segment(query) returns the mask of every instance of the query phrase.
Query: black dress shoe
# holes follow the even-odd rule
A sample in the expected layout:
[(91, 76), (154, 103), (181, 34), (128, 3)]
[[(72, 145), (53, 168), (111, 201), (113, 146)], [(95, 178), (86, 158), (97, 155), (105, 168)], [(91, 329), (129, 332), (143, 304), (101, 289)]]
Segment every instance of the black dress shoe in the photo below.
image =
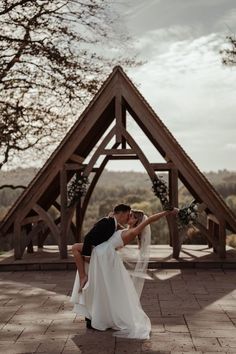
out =
[(86, 323), (86, 327), (89, 329), (94, 329), (91, 324), (91, 320), (87, 318), (85, 318)]

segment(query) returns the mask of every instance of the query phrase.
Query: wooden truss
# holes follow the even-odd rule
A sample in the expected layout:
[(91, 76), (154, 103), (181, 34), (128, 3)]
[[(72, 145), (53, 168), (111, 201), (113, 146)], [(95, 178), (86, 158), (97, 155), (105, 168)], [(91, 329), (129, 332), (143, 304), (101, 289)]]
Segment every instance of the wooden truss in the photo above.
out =
[[(141, 95), (120, 67), (115, 67), (113, 71), (92, 101), (59, 146), (7, 214), (0, 226), (1, 238), (13, 233), (15, 255), (15, 259), (21, 259), (26, 247), (35, 236), (41, 235), (39, 243), (42, 246), (45, 239), (50, 232), (53, 236), (59, 247), (61, 258), (67, 258), (67, 247), (68, 233), (72, 230), (76, 242), (80, 241), (82, 226), (89, 201), (98, 180), (107, 164), (111, 160), (139, 160), (152, 181), (155, 177), (157, 171), (168, 171), (170, 200), (171, 204), (178, 207), (178, 178), (185, 185), (193, 196), (201, 205), (207, 216), (207, 225), (199, 224), (198, 228), (221, 258), (225, 258), (226, 228), (236, 233), (236, 219), (234, 215), (201, 172), (177, 142), (170, 132)], [(135, 139), (126, 130), (127, 117), (128, 112), (146, 135), (155, 148), (158, 154), (160, 153), (166, 162), (162, 163), (150, 163)], [(86, 194), (76, 206), (68, 207), (67, 193), (68, 183), (75, 173), (82, 173), (90, 178), (91, 182)], [(167, 220), (170, 233), (170, 243), (173, 248), (173, 257), (178, 258), (181, 245), (175, 218), (169, 216)], [(48, 211), (53, 205), (61, 215), (54, 220)], [(73, 215), (77, 217), (74, 225), (72, 219)], [(101, 161), (97, 168), (97, 160)]]

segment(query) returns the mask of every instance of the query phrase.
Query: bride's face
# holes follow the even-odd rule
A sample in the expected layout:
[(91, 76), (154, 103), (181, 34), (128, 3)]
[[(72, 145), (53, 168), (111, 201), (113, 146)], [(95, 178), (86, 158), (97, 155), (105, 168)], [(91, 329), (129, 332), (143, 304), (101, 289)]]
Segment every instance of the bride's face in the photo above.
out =
[(137, 223), (138, 218), (131, 212), (129, 217), (128, 224), (128, 225), (132, 227), (133, 226)]

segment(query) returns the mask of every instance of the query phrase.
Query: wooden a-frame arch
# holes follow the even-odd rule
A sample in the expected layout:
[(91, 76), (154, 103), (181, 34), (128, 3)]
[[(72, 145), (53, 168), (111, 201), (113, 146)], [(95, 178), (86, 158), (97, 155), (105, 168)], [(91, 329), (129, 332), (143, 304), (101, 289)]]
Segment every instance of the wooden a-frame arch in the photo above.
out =
[[(53, 234), (58, 243), (61, 258), (67, 258), (67, 242), (69, 230), (72, 229), (76, 240), (80, 239), (82, 224), (91, 195), (103, 171), (109, 160), (136, 159), (140, 160), (151, 180), (155, 178), (157, 171), (167, 171), (169, 176), (169, 194), (172, 205), (178, 207), (178, 178), (182, 181), (207, 214), (208, 221), (207, 225), (199, 224), (199, 228), (221, 258), (225, 258), (226, 228), (236, 233), (236, 219), (234, 215), (197, 167), (177, 142), (173, 136), (138, 91), (120, 67), (115, 67), (113, 71), (92, 101), (52, 155), (30, 184), (9, 211), (0, 226), (1, 238), (13, 233), (14, 242), (15, 258), (21, 259), (27, 242), (38, 234), (44, 223), (44, 239), (49, 232)], [(128, 132), (126, 127), (127, 111), (136, 122), (156, 149), (164, 159), (166, 163), (150, 163), (134, 138)], [(67, 194), (68, 183), (76, 172), (90, 177), (91, 181), (86, 194), (75, 207), (68, 207)], [(173, 257), (178, 258), (181, 244), (178, 235), (178, 229), (174, 218), (170, 217), (167, 219), (170, 232), (170, 242), (173, 247)], [(61, 216), (53, 220), (49, 212), (51, 206), (56, 207)], [(75, 212), (76, 218), (76, 226), (71, 220)], [(102, 162), (96, 167), (97, 160), (102, 157)], [(23, 234), (22, 230), (26, 231), (27, 235)], [(112, 143), (111, 147), (106, 147)]]

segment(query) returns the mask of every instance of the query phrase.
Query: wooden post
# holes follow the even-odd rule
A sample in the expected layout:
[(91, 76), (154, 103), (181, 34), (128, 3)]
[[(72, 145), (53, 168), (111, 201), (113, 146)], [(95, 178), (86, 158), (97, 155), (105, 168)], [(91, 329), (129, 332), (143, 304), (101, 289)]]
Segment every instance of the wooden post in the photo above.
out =
[[(27, 253), (34, 253), (33, 245), (33, 241), (31, 238), (27, 246)], [(30, 223), (31, 224), (27, 224), (25, 227), (27, 233), (27, 237), (29, 234), (32, 230), (32, 224)]]
[(81, 242), (81, 238), (82, 234), (81, 236), (82, 226), (82, 212), (81, 205), (81, 201), (80, 199), (76, 206), (76, 235), (75, 239), (76, 237), (76, 242), (80, 243)]
[(17, 218), (14, 223), (14, 254), (15, 260), (20, 260), (22, 257), (21, 237), (21, 224), (19, 220)]
[(60, 255), (61, 259), (66, 259), (67, 257), (67, 173), (64, 167), (60, 172), (60, 188), (61, 208), (61, 219), (60, 238), (59, 243)]
[[(212, 239), (214, 239), (214, 225), (213, 221), (208, 218), (207, 221), (207, 227), (209, 234)], [(207, 239), (208, 245), (209, 248), (213, 247), (213, 250), (215, 252), (217, 251), (215, 247), (212, 246), (214, 245), (208, 240)]]
[(126, 111), (125, 107), (122, 103), (122, 98), (121, 93), (118, 85), (118, 88), (115, 100), (115, 107), (116, 127), (116, 143), (121, 143), (122, 148), (125, 149), (126, 147), (126, 141), (124, 137), (123, 137), (121, 133), (121, 129), (122, 125), (125, 129), (126, 127)]
[(218, 227), (219, 231), (219, 257), (222, 259), (226, 258), (226, 233), (225, 220), (220, 220), (219, 223)]
[(209, 232), (214, 242), (213, 245), (213, 249), (214, 253), (218, 253), (220, 248), (220, 222), (218, 218), (213, 214), (208, 214), (207, 219), (207, 223)]
[[(177, 218), (173, 216), (169, 216), (170, 239), (170, 243), (173, 248), (173, 258), (177, 258), (178, 260), (181, 247), (181, 241), (179, 238), (178, 227), (176, 219)], [(178, 170), (174, 168), (172, 168), (169, 172), (169, 198), (170, 202), (173, 207), (178, 207)]]

